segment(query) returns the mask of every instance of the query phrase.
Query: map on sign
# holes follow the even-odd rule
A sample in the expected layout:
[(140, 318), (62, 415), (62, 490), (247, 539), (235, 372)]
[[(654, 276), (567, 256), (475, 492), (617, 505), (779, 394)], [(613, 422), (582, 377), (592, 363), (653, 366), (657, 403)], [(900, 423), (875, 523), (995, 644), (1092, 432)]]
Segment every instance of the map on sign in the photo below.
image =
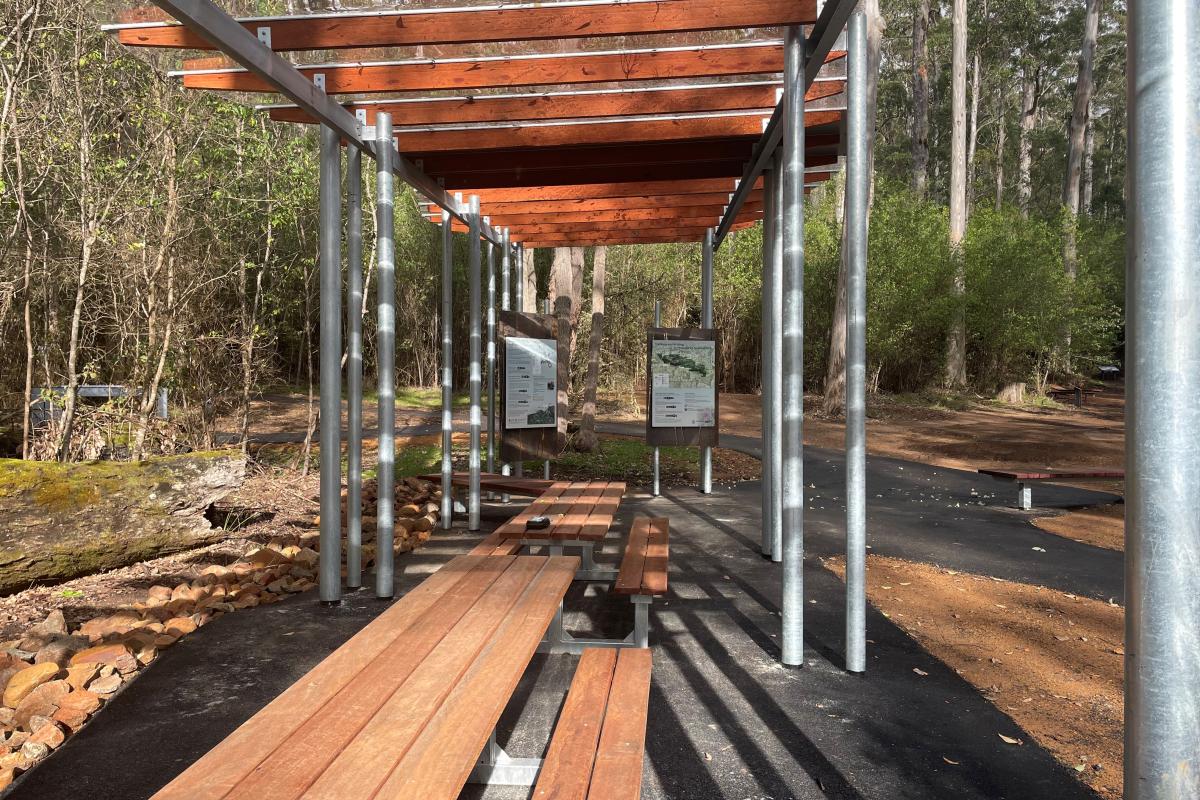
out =
[(651, 347), (651, 426), (656, 427), (714, 427), (716, 423), (716, 343), (712, 341), (654, 340)]

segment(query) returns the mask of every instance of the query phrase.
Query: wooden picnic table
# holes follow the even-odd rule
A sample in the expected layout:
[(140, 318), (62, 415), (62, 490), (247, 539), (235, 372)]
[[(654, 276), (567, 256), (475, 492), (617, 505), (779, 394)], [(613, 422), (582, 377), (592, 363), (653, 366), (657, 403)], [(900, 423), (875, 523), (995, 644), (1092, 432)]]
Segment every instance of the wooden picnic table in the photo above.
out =
[[(495, 532), (500, 539), (517, 539), (531, 544), (566, 543), (595, 543), (603, 540), (607, 535), (626, 489), (625, 482), (590, 481), (580, 482), (559, 481), (555, 483), (514, 518), (500, 526)], [(528, 519), (538, 516), (549, 516), (551, 524), (548, 528), (526, 530)]]
[[(480, 488), (485, 491), (502, 492), (508, 494), (537, 497), (542, 494), (553, 486), (555, 482), (548, 480), (509, 476), (494, 473), (482, 472), (480, 478)], [(463, 487), (469, 486), (470, 475), (466, 472), (455, 472), (452, 476), (452, 486)], [(421, 480), (441, 485), (442, 475), (438, 473), (429, 473), (417, 476)]]
[(495, 752), (494, 728), (559, 607), (580, 561), (574, 557), (465, 555), (454, 559), (401, 599), (154, 796), (154, 800), (208, 800), (246, 798), (353, 800), (359, 799), (453, 800), (480, 764), (481, 753)]

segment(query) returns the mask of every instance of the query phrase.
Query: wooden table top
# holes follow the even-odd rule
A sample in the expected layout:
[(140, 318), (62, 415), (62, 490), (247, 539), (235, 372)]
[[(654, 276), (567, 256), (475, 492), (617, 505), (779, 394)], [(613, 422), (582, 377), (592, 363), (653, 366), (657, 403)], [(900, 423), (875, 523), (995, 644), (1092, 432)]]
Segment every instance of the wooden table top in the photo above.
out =
[(153, 800), (215, 800), (219, 798), (363, 800), (370, 798), (416, 800), (451, 800), (457, 798), (552, 619), (579, 566), (578, 557), (460, 556), (421, 583), (159, 792)]
[[(626, 488), (626, 483), (601, 481), (571, 482), (560, 481), (535, 500), (520, 514), (496, 529), (496, 534), (507, 539), (562, 541), (598, 541), (606, 537)], [(548, 516), (552, 522), (548, 528), (527, 531), (526, 521), (535, 516)]]

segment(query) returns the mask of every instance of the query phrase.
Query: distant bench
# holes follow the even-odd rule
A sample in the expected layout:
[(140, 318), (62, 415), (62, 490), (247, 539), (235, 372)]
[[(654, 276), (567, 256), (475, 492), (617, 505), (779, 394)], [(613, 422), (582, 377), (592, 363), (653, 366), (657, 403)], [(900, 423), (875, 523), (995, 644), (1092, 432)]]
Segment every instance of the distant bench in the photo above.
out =
[(1052, 398), (1056, 400), (1066, 399), (1070, 401), (1077, 407), (1084, 407), (1086, 399), (1100, 394), (1100, 390), (1086, 389), (1079, 387), (1069, 387), (1061, 389), (1051, 389), (1046, 393)]
[(1088, 470), (1014, 470), (980, 469), (977, 473), (1005, 480), (1018, 482), (1018, 508), (1028, 511), (1032, 508), (1032, 495), (1030, 483), (1043, 481), (1086, 480), (1124, 480), (1124, 470), (1111, 469), (1107, 470), (1092, 469)]

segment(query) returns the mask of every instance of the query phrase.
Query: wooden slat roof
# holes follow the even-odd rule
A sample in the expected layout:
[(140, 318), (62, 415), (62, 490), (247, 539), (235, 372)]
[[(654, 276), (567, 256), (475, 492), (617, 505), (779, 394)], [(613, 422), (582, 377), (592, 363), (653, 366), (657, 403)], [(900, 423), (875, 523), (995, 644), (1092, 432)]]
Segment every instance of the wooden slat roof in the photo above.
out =
[[(330, 95), (346, 95), (345, 108), (357, 114), (361, 124), (373, 127), (380, 112), (390, 113), (397, 150), (446, 191), (480, 195), (481, 211), (495, 228), (509, 228), (514, 241), (534, 246), (695, 241), (719, 223), (781, 93), (782, 43), (776, 39), (744, 41), (746, 31), (815, 22), (816, 0), (574, 0), (554, 3), (369, 11), (239, 19), (240, 24), (276, 51), (316, 51), (451, 45), (468, 49), (456, 57), (296, 64), (295, 69)], [(807, 88), (806, 99), (815, 105), (806, 115), (806, 187), (829, 178), (839, 155), (842, 124), (842, 50), (826, 57), (827, 73)], [(121, 42), (133, 46), (204, 50), (214, 48), (183, 26), (136, 13), (116, 29)], [(275, 84), (255, 72), (218, 61), (175, 72), (186, 88), (272, 94)], [(496, 43), (639, 36), (681, 35), (680, 45), (602, 49), (496, 55)], [(762, 187), (756, 185), (739, 212), (734, 229), (754, 224), (762, 215)], [(317, 121), (295, 105), (260, 106), (277, 121), (311, 123)], [(695, 33), (723, 30), (728, 41), (698, 45)]]

